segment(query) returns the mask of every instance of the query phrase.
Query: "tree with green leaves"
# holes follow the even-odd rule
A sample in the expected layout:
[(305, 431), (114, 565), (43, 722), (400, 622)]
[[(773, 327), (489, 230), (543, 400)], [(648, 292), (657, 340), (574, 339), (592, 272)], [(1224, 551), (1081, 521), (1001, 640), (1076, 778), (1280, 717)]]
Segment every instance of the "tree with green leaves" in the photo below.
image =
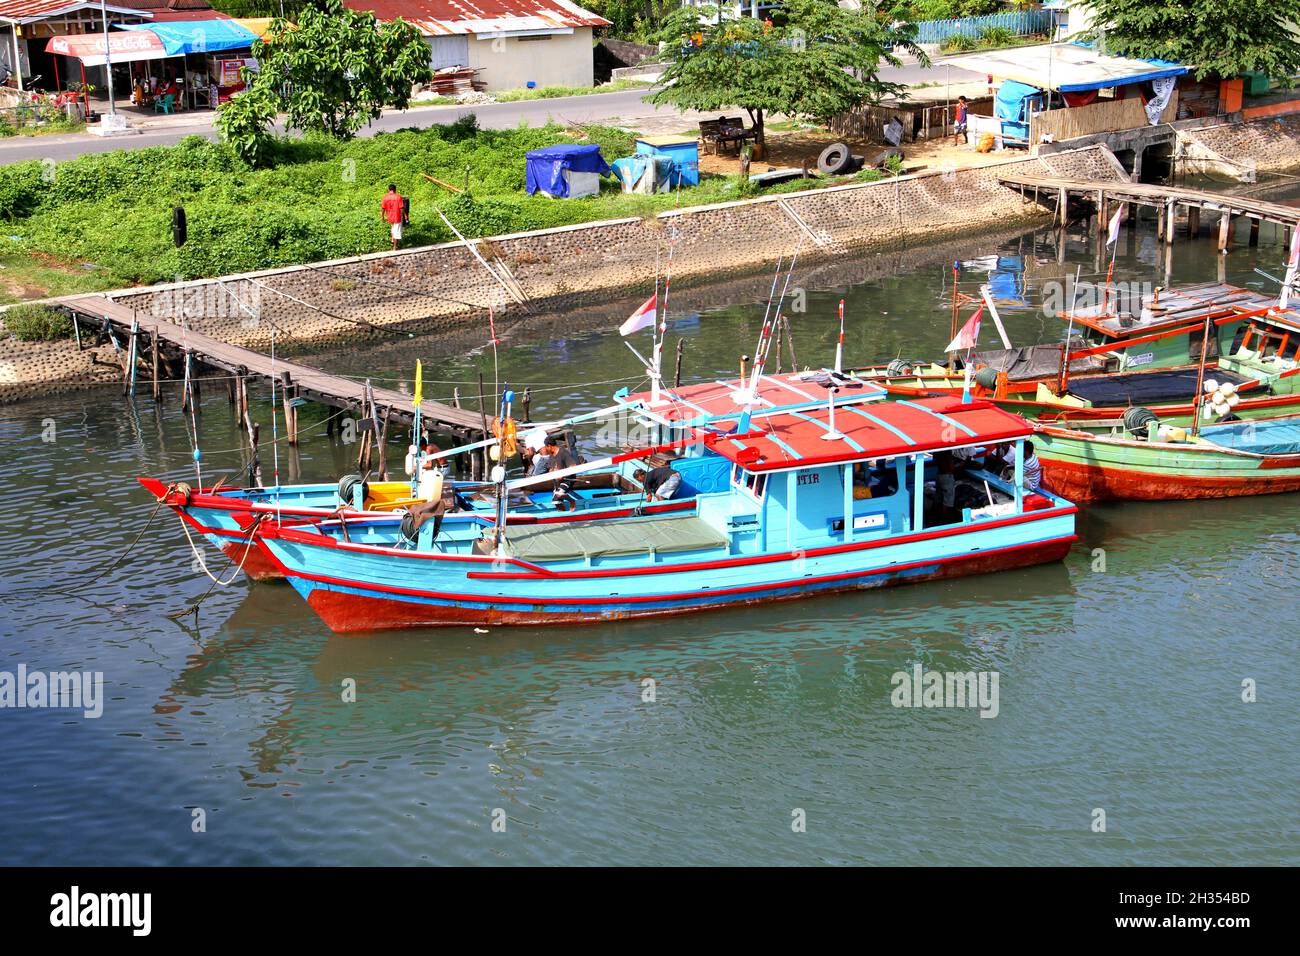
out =
[(1300, 22), (1300, 0), (1083, 0), (1091, 8), (1093, 26), (1088, 36), (1110, 54), (1175, 61), (1191, 67), (1197, 80), (1212, 77), (1234, 78), (1245, 72), (1260, 71), (1277, 78), (1289, 79), (1300, 71), (1300, 41), (1295, 28)]
[(404, 109), (409, 105), (414, 86), (432, 79), (429, 49), (417, 28), (401, 19), (383, 23), (371, 13), (344, 8), (340, 0), (317, 0), (301, 9), (296, 24), (276, 18), (265, 35), (254, 42), (252, 51), (261, 69), (256, 73), (244, 72), (247, 88), (220, 109), (216, 122), (223, 135), (244, 159), (254, 163), (263, 158), (270, 138), (269, 127), (279, 111), (285, 112), (289, 129), (319, 133), (347, 140), (380, 115), (384, 105)]
[(843, 113), (901, 91), (902, 86), (878, 79), (880, 64), (899, 65), (898, 51), (911, 52), (925, 65), (930, 61), (914, 42), (915, 27), (895, 23), (866, 3), (858, 10), (841, 9), (833, 0), (786, 0), (766, 21), (722, 14), (714, 7), (683, 7), (667, 17), (659, 38), (671, 45), (665, 56), (672, 59), (651, 102), (673, 104), (683, 109), (711, 112), (734, 107), (747, 111), (760, 148), (765, 148), (765, 117), (772, 113), (824, 123)]

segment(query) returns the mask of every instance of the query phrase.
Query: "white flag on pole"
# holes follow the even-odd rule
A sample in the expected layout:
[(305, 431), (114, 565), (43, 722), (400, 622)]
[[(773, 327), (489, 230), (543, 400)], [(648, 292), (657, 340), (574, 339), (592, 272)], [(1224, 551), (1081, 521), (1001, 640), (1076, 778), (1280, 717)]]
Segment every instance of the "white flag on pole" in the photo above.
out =
[(657, 300), (657, 295), (653, 295), (644, 303), (620, 326), (619, 331), (622, 336), (627, 336), (643, 329), (651, 327), (655, 324)]
[(945, 352), (966, 351), (975, 348), (980, 330), (981, 317), (985, 307), (981, 306), (962, 327), (955, 338), (946, 347)]
[(1119, 238), (1120, 228), (1122, 220), (1124, 208), (1122, 204), (1110, 221), (1109, 228), (1109, 233), (1106, 245), (1108, 246), (1115, 244)]

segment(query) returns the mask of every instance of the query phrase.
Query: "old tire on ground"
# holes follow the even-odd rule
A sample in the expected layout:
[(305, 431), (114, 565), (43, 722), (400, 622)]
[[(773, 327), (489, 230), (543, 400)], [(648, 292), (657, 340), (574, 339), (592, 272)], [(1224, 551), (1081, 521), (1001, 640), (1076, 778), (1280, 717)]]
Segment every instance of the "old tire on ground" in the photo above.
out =
[(846, 144), (837, 142), (826, 147), (819, 156), (817, 163), (819, 171), (826, 175), (836, 175), (842, 172), (851, 160), (851, 154), (849, 148)]

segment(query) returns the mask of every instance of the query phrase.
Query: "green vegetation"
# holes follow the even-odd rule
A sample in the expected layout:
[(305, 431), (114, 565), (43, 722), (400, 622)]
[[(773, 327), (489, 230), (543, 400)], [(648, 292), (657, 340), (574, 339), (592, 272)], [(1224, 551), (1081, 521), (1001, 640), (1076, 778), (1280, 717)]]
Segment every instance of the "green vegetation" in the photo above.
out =
[(944, 39), (940, 46), (941, 53), (955, 53), (975, 50), (979, 44), (976, 39), (965, 34), (955, 34)]
[(592, 87), (574, 87), (550, 86), (494, 92), (490, 94), (498, 102), (512, 102), (526, 100), (555, 98), (617, 92), (638, 89), (649, 92), (649, 84), (633, 79), (623, 79)]
[(1290, 78), (1300, 72), (1300, 45), (1297, 41), (1295, 24), (1300, 23), (1300, 0), (1087, 0), (1095, 25), (1105, 25), (1104, 35), (1093, 31), (1108, 53), (1181, 62), (1192, 68), (1197, 79), (1216, 76), (1229, 78), (1256, 71), (1280, 78)]
[(255, 40), (251, 51), (261, 66), (256, 75), (244, 70), (248, 88), (219, 111), (216, 126), (242, 159), (254, 164), (265, 161), (272, 137), (268, 129), (279, 111), (286, 113), (288, 128), (347, 140), (379, 115), (384, 105), (404, 109), (409, 105), (413, 87), (432, 79), (428, 49), (418, 29), (400, 19), (382, 24), (371, 13), (344, 8), (340, 0), (318, 0), (300, 11), (295, 25), (277, 18), (264, 37)]
[(830, 0), (786, 0), (767, 23), (747, 17), (700, 24), (700, 17), (709, 18), (711, 7), (682, 7), (665, 18), (660, 38), (673, 46), (669, 53), (673, 58), (663, 76), (663, 84), (650, 101), (707, 112), (736, 107), (747, 111), (760, 148), (764, 143), (764, 120), (767, 113), (781, 113), (791, 118), (823, 121), (888, 95), (900, 93), (903, 87), (877, 79), (880, 64), (900, 65), (898, 54), (912, 52), (924, 66), (930, 61), (913, 41), (914, 27), (894, 26), (885, 20), (842, 9)]
[(1001, 12), (1009, 6), (1000, 0), (898, 0), (892, 3), (881, 3), (880, 9), (888, 11), (888, 15), (895, 19), (906, 21), (941, 20), (986, 15)]
[[(472, 115), (453, 124), (338, 142), (321, 136), (273, 140), (267, 169), (245, 165), (230, 146), (191, 136), (174, 146), (88, 155), (60, 164), (53, 182), (42, 178), (42, 163), (34, 160), (0, 167), (0, 216), (16, 239), (0, 262), (0, 291), (8, 288), (11, 299), (234, 273), (375, 252), (388, 247), (388, 229), (379, 212), (380, 200), (390, 181), (412, 200), (412, 221), (404, 238), (407, 245), (430, 244), (454, 239), (433, 208), (437, 205), (466, 236), (484, 236), (613, 218), (651, 215), (677, 205), (678, 194), (625, 195), (611, 179), (599, 196), (561, 201), (525, 194), (525, 152), (560, 142), (597, 142), (608, 160), (634, 153), (633, 133), (610, 128), (478, 130)], [(700, 186), (682, 191), (680, 203), (694, 205), (737, 199), (742, 188), (736, 176), (704, 176)], [(172, 244), (171, 217), (176, 204), (187, 209), (188, 241), (179, 249)], [(468, 164), (470, 195), (458, 195), (424, 178), (424, 173), (462, 188)], [(802, 181), (770, 188), (781, 191), (815, 187), (820, 181)], [(99, 269), (86, 272), (81, 263), (95, 263)]]
[(71, 320), (62, 312), (49, 306), (34, 304), (20, 304), (12, 307), (0, 317), (6, 329), (18, 340), (32, 342), (61, 340), (72, 336), (73, 328)]

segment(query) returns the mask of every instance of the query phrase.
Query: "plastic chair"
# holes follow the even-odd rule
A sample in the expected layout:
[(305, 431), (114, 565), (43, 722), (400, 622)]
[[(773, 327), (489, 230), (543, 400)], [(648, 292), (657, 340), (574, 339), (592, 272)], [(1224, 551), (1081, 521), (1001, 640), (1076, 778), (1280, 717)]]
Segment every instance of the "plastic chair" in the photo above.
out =
[(166, 114), (174, 113), (173, 106), (175, 98), (175, 94), (168, 94), (157, 99), (154, 104), (154, 111)]

